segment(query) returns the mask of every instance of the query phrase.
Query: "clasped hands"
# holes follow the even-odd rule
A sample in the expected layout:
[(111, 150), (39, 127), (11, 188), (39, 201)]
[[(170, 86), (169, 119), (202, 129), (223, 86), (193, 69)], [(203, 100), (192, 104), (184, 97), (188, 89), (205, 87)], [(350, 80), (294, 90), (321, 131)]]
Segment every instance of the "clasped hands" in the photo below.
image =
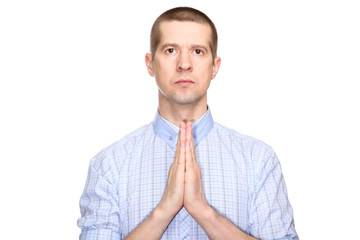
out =
[(224, 217), (217, 213), (207, 202), (204, 195), (200, 168), (197, 162), (193, 137), (191, 121), (187, 123), (181, 122), (174, 160), (170, 167), (167, 181), (163, 195), (159, 203), (150, 216), (125, 238), (128, 239), (160, 239), (169, 224), (183, 206), (193, 218), (202, 228), (210, 239), (255, 239), (246, 234)]
[(192, 122), (183, 123), (183, 121), (180, 125), (180, 129), (176, 149), (174, 161), (170, 167), (166, 186), (161, 200), (159, 206), (164, 207), (166, 212), (175, 216), (183, 206), (194, 219), (197, 214), (201, 214), (202, 209), (208, 205), (204, 197), (200, 168), (197, 162), (194, 141), (192, 131)]

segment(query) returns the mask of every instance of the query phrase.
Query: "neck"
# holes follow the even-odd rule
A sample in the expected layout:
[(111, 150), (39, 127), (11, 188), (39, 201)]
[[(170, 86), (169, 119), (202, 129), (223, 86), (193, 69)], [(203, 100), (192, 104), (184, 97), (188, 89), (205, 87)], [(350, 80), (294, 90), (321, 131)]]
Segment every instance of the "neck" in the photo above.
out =
[(172, 102), (167, 99), (159, 92), (159, 112), (162, 117), (179, 127), (181, 122), (194, 122), (206, 113), (207, 109), (207, 96), (206, 94), (199, 100), (193, 103), (187, 104), (180, 104)]

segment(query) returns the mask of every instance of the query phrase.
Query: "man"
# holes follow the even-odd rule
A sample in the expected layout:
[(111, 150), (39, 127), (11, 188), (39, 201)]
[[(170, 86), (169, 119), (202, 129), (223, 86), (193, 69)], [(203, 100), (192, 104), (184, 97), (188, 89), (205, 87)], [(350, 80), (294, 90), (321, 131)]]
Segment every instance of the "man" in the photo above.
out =
[(207, 89), (219, 70), (221, 59), (216, 56), (217, 36), (215, 26), (207, 16), (195, 9), (182, 7), (169, 10), (164, 13), (155, 21), (151, 33), (151, 53), (145, 54), (146, 65), (150, 75), (154, 76), (159, 89), (159, 107), (154, 122), (135, 131), (124, 138), (103, 150), (91, 160), (85, 189), (80, 201), (82, 217), (77, 222), (82, 231), (79, 239), (262, 239), (298, 239), (294, 227), (292, 209), (288, 200), (285, 184), (277, 157), (271, 148), (265, 144), (252, 138), (244, 136), (213, 121), (207, 102)]

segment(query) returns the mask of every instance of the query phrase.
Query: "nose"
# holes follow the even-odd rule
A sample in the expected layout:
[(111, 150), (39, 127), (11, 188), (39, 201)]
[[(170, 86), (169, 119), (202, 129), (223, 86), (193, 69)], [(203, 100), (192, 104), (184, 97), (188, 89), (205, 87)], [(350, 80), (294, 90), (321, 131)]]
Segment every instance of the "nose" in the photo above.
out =
[(190, 54), (181, 52), (178, 56), (177, 71), (191, 71), (192, 69), (193, 68)]

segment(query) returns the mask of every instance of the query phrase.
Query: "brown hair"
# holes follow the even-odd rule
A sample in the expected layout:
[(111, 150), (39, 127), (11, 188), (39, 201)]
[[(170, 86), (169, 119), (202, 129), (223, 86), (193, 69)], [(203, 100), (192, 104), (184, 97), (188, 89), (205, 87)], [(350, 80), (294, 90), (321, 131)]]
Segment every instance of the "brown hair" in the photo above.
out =
[(210, 47), (213, 59), (217, 56), (217, 44), (218, 38), (216, 29), (214, 24), (209, 17), (200, 11), (193, 8), (187, 7), (179, 7), (168, 10), (160, 15), (155, 21), (153, 25), (151, 30), (150, 41), (150, 49), (153, 60), (155, 55), (156, 50), (161, 40), (160, 23), (166, 21), (181, 21), (185, 22), (186, 21), (199, 23), (203, 24), (207, 24), (211, 29), (211, 34)]

